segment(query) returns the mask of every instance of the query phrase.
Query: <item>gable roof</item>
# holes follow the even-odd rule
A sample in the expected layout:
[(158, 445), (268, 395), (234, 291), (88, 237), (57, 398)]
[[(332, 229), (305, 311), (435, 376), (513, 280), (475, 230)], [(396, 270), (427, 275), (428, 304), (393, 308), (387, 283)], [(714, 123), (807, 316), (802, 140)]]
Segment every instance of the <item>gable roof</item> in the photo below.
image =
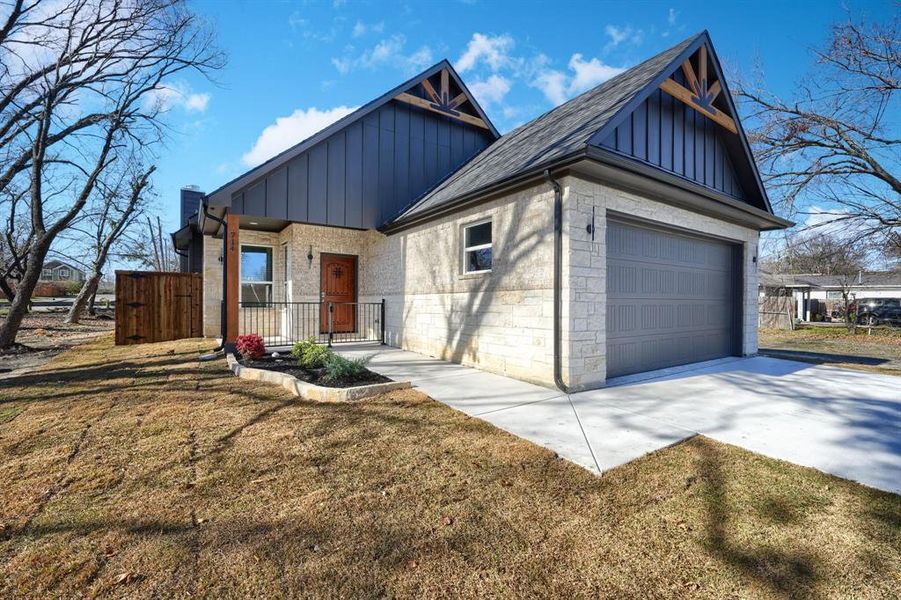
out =
[[(704, 31), (691, 37), (536, 118), (503, 136), (411, 205), (388, 225), (393, 226), (417, 218), (498, 184), (531, 173), (539, 172), (554, 164), (587, 152), (589, 147), (598, 146), (636, 106), (657, 90), (658, 85), (705, 43), (710, 50), (711, 62), (720, 80), (724, 81), (713, 51), (708, 33)], [(743, 131), (738, 123), (738, 134), (745, 157), (750, 162), (753, 176), (768, 213), (772, 212)], [(733, 116), (738, 115), (725, 86), (722, 93)]]
[(81, 272), (81, 269), (66, 262), (56, 259), (52, 259), (45, 262), (43, 266), (44, 269), (49, 269), (54, 270), (58, 268), (63, 267), (69, 268), (73, 270)]
[(452, 80), (467, 97), (469, 103), (488, 127), (495, 140), (500, 134), (452, 66), (448, 60), (444, 59), (431, 67), (404, 82), (304, 140), (226, 183), (206, 196), (208, 204), (219, 206), (229, 206), (232, 194), (289, 161), (337, 132), (362, 119), (367, 115), (375, 111), (402, 93), (430, 78), (443, 70), (447, 70)]

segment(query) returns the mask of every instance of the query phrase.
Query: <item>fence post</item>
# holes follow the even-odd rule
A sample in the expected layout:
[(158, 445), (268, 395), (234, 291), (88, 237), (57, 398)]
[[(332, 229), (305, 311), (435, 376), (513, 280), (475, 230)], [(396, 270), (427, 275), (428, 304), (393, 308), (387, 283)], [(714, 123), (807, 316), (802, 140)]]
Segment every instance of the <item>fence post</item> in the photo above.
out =
[(328, 347), (332, 347), (333, 331), (333, 317), (334, 305), (331, 301), (328, 304)]
[(386, 329), (385, 324), (385, 298), (381, 299), (380, 315), (381, 341), (382, 346), (386, 344), (386, 338), (385, 333)]

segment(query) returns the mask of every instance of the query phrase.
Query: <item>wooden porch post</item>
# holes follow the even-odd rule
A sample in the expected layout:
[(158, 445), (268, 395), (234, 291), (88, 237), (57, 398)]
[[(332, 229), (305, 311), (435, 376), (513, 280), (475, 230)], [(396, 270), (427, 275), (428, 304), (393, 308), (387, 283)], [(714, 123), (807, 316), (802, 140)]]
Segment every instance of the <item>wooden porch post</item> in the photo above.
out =
[(239, 234), (239, 215), (228, 213), (226, 217), (227, 240), (226, 245), (225, 270), (224, 275), (226, 279), (226, 328), (224, 334), (224, 342), (226, 346), (233, 347), (238, 336), (239, 312), (240, 243)]

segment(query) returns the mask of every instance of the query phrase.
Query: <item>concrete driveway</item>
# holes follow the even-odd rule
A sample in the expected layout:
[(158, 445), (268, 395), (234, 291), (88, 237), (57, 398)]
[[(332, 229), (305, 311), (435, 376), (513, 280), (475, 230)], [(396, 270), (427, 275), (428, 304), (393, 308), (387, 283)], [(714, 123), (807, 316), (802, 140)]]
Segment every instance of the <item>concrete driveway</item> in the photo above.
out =
[(901, 378), (763, 357), (726, 359), (658, 373), (656, 379), (630, 380), (626, 378), (605, 389), (566, 395), (554, 390), (394, 348), (357, 346), (337, 349), (349, 355), (372, 355), (370, 368), (394, 379), (409, 380), (430, 397), (547, 448), (592, 471), (601, 472), (698, 433), (782, 460), (815, 468), (885, 490), (901, 494)]

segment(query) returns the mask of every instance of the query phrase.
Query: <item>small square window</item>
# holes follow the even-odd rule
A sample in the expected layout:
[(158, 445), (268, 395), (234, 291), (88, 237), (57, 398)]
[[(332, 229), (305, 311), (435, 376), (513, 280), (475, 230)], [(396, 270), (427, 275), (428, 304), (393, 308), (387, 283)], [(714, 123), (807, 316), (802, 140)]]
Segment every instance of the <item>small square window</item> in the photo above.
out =
[(464, 273), (478, 273), (492, 271), (492, 221), (487, 221), (464, 227), (464, 238), (463, 267)]

